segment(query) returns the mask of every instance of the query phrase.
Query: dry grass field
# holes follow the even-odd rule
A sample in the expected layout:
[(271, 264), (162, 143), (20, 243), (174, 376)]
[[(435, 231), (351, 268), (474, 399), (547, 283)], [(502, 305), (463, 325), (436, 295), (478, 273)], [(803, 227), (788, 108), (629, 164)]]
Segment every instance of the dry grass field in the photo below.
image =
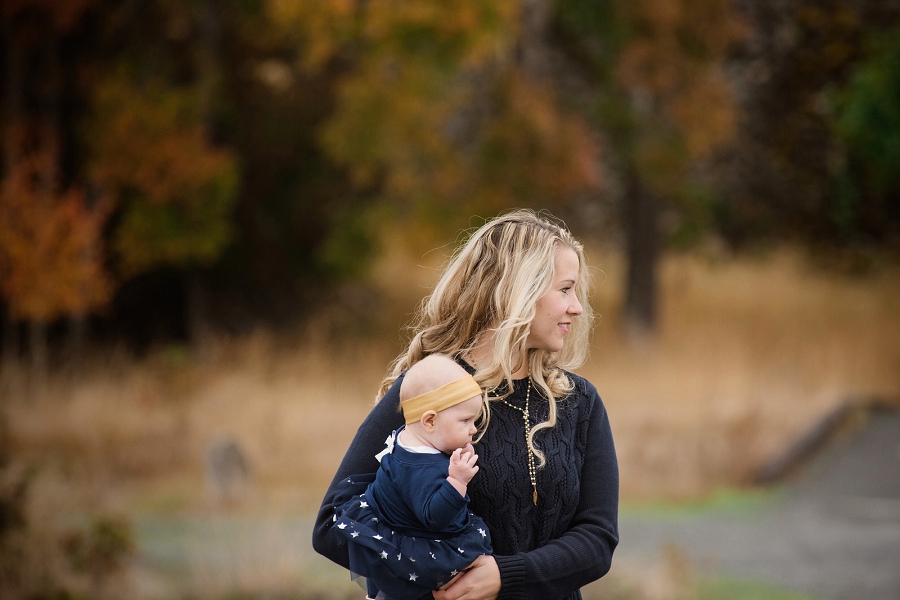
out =
[[(136, 559), (133, 576), (143, 597), (184, 597), (184, 593), (219, 598), (231, 589), (308, 589), (308, 597), (356, 597), (348, 591), (321, 592), (329, 587), (295, 562), (309, 559), (308, 539), (284, 539), (284, 521), (307, 522), (357, 426), (368, 411), (386, 365), (400, 347), (401, 328), (435, 277), (442, 258), (435, 252), (416, 262), (393, 254), (377, 268), (370, 283), (326, 299), (306, 332), (258, 332), (240, 339), (218, 340), (201, 359), (180, 347), (161, 347), (139, 360), (114, 351), (99, 352), (78, 374), (58, 374), (37, 388), (20, 372), (5, 372), (0, 391), (14, 464), (36, 467), (29, 489), (28, 520), (44, 529), (61, 528), (91, 513), (126, 515), (137, 524), (139, 541), (154, 519), (254, 515), (270, 524), (258, 547), (236, 539), (233, 547), (243, 549), (222, 573), (194, 568), (188, 555), (180, 568), (190, 570), (190, 590), (167, 589)], [(846, 276), (814, 269), (798, 252), (782, 250), (761, 258), (715, 259), (695, 254), (666, 257), (662, 269), (661, 325), (657, 340), (635, 344), (620, 334), (619, 321), (622, 263), (614, 253), (590, 252), (595, 274), (594, 306), (598, 314), (590, 362), (579, 371), (598, 387), (609, 411), (620, 460), (624, 501), (700, 499), (724, 487), (750, 485), (754, 471), (840, 402), (870, 396), (900, 398), (900, 265), (887, 265), (866, 276)], [(210, 444), (226, 436), (238, 442), (249, 468), (249, 483), (229, 505), (216, 504), (205, 482), (203, 457)], [(674, 598), (624, 585), (622, 598)]]

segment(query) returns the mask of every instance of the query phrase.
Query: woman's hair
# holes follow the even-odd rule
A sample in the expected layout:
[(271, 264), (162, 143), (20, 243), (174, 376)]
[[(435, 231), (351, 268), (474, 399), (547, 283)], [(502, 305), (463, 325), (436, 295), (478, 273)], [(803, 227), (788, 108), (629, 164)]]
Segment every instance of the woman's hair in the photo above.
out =
[[(532, 443), (536, 432), (555, 425), (557, 414), (556, 402), (570, 391), (573, 384), (564, 371), (578, 368), (586, 358), (593, 315), (588, 302), (590, 279), (582, 245), (562, 226), (529, 210), (517, 210), (488, 221), (473, 233), (452, 257), (432, 292), (421, 304), (411, 328), (414, 334), (407, 349), (396, 358), (383, 382), (379, 393), (380, 398), (402, 372), (426, 356), (436, 353), (465, 357), (476, 346), (482, 334), (494, 334), (494, 350), (492, 363), (477, 366), (475, 380), (497, 400), (507, 397), (513, 388), (512, 375), (527, 363), (532, 382), (549, 401), (549, 420), (532, 427), (528, 444), (543, 466), (544, 456)], [(557, 352), (526, 348), (526, 342), (536, 310), (536, 302), (553, 283), (556, 254), (562, 247), (575, 251), (579, 261), (579, 279), (574, 289), (584, 312), (571, 323), (562, 349)], [(486, 427), (491, 411), (486, 407), (481, 431)]]

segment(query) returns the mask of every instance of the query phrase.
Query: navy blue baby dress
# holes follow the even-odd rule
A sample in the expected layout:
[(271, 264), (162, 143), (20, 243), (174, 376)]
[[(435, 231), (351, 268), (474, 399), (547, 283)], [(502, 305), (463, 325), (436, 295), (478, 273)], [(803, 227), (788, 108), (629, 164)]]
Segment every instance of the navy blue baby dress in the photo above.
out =
[(397, 432), (388, 441), (388, 452), (381, 455), (381, 464), (373, 482), (371, 476), (350, 477), (338, 485), (334, 503), (335, 511), (331, 532), (348, 544), (351, 573), (365, 576), (392, 600), (417, 600), (442, 586), (467, 567), (480, 555), (492, 553), (488, 528), (481, 519), (468, 510), (469, 496), (463, 497), (448, 481), (449, 457), (443, 453), (431, 454), (410, 452), (394, 442)]

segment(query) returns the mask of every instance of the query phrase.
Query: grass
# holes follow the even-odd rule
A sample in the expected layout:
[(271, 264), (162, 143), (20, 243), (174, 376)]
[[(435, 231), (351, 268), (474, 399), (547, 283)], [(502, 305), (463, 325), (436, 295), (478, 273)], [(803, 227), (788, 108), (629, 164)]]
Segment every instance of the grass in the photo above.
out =
[(625, 517), (646, 519), (659, 518), (688, 517), (713, 513), (748, 513), (758, 509), (766, 503), (777, 499), (782, 491), (778, 489), (761, 489), (753, 488), (721, 487), (708, 495), (694, 498), (674, 500), (664, 497), (654, 499), (626, 500), (621, 503), (619, 509), (620, 516)]
[(652, 561), (617, 561), (613, 569), (606, 577), (585, 587), (582, 591), (585, 600), (815, 600), (812, 596), (802, 594), (765, 582), (713, 575), (702, 571), (690, 561), (677, 545), (667, 544), (661, 548), (659, 557)]
[[(309, 330), (279, 335), (261, 331), (239, 339), (220, 339), (200, 360), (182, 347), (160, 348), (142, 361), (111, 351), (101, 353), (77, 375), (57, 373), (36, 393), (21, 373), (6, 373), (0, 385), (0, 401), (16, 460), (38, 467), (32, 482), (29, 509), (33, 521), (61, 527), (76, 516), (104, 511), (132, 516), (141, 540), (166, 548), (147, 526), (155, 519), (207, 519), (211, 514), (263, 518), (267, 532), (310, 517), (357, 427), (367, 413), (387, 363), (400, 348), (400, 329), (435, 278), (442, 258), (435, 252), (416, 262), (394, 253), (376, 269), (371, 281), (350, 287), (314, 319)], [(900, 398), (900, 265), (889, 265), (862, 278), (819, 271), (797, 253), (786, 249), (762, 258), (714, 259), (700, 255), (667, 256), (662, 265), (661, 327), (654, 342), (636, 343), (620, 333), (622, 262), (617, 255), (596, 250), (589, 253), (598, 272), (593, 304), (601, 316), (595, 329), (591, 359), (580, 371), (598, 387), (609, 412), (619, 457), (625, 510), (678, 510), (739, 509), (761, 500), (747, 485), (761, 464), (786, 449), (796, 437), (839, 403), (865, 396)], [(248, 551), (229, 563), (206, 562), (188, 553), (184, 559), (190, 595), (209, 597), (290, 590), (333, 598), (311, 573), (323, 570), (302, 535), (289, 541), (272, 533), (267, 542), (247, 537)], [(211, 442), (224, 436), (237, 441), (250, 468), (250, 484), (238, 502), (223, 507), (204, 485), (203, 457)], [(174, 597), (171, 586), (138, 567), (135, 585), (145, 597)], [(721, 581), (710, 587), (710, 598), (752, 598), (754, 591)], [(639, 589), (634, 596), (611, 597), (663, 598), (666, 594)], [(629, 576), (623, 568), (622, 593), (630, 594)], [(309, 572), (295, 562), (314, 565)]]
[(704, 580), (700, 583), (697, 600), (814, 600), (811, 596), (790, 591), (769, 584), (732, 578), (716, 578)]

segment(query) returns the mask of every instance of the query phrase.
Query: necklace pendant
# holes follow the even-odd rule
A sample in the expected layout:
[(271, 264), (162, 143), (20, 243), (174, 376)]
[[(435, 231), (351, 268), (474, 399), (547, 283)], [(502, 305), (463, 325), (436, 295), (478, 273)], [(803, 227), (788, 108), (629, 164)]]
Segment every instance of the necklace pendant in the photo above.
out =
[(533, 493), (533, 504), (536, 505), (537, 505), (537, 503), (538, 495), (536, 490), (534, 490)]

